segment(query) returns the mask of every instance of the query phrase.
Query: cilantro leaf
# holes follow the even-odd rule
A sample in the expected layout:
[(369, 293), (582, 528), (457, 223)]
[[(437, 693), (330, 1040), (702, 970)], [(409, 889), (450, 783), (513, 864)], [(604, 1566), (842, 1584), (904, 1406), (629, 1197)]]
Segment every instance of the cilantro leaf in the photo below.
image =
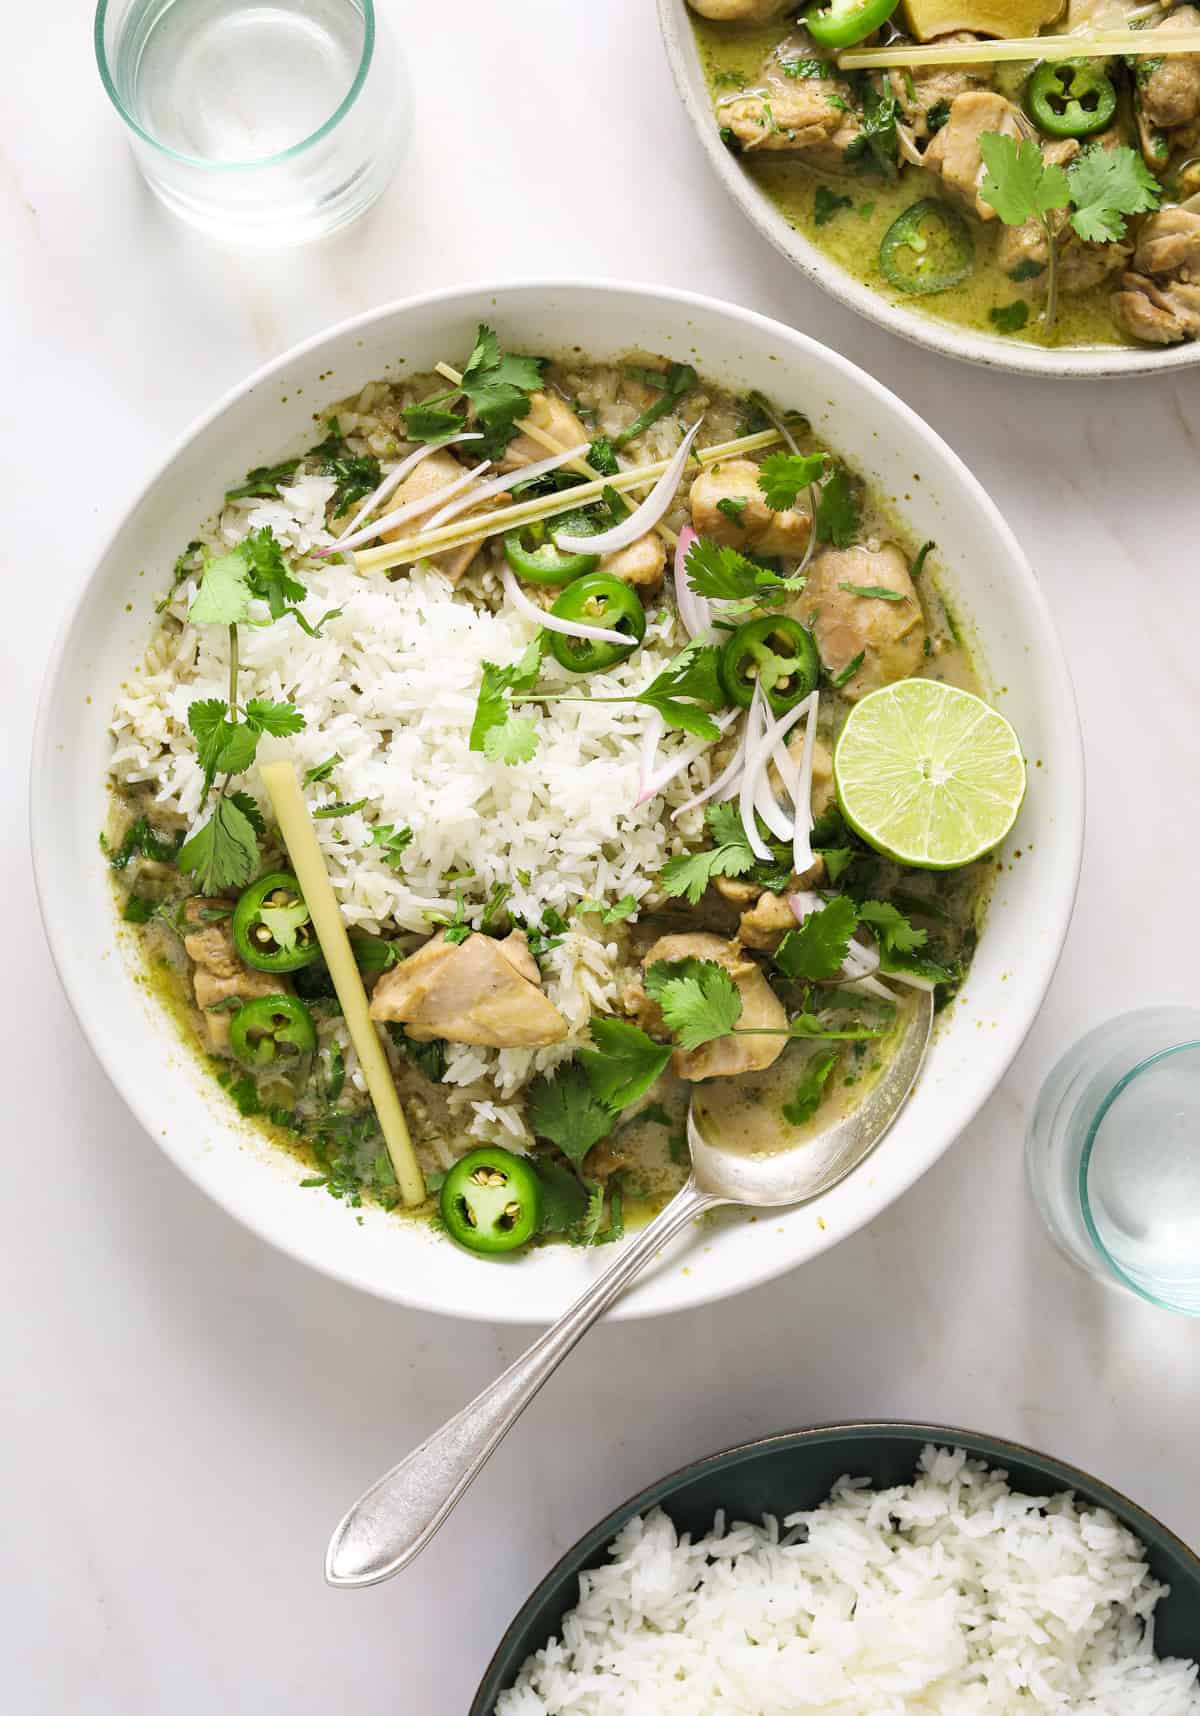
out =
[(333, 517), (339, 517), (375, 490), (383, 479), (379, 460), (373, 455), (353, 454), (342, 435), (336, 417), (328, 421), (326, 438), (310, 451), (310, 456), (321, 459), (324, 473), (334, 478), (336, 486), (330, 502)]
[(879, 585), (860, 585), (850, 582), (843, 581), (838, 584), (839, 589), (859, 597), (885, 600), (891, 602), (900, 602), (906, 598), (903, 592)]
[(852, 679), (862, 665), (865, 658), (865, 650), (859, 652), (838, 672), (830, 676), (830, 684), (835, 688), (840, 689)]
[(650, 966), (645, 978), (645, 991), (661, 1008), (665, 1024), (686, 1052), (732, 1032), (742, 1012), (742, 996), (734, 980), (722, 966), (711, 960), (690, 958), (679, 961), (659, 961)]
[(540, 1231), (545, 1234), (565, 1234), (583, 1220), (588, 1208), (589, 1196), (588, 1191), (575, 1172), (564, 1164), (548, 1157), (535, 1157), (533, 1164), (542, 1188), (542, 1214)]
[(786, 977), (811, 981), (827, 980), (840, 972), (850, 941), (858, 922), (858, 914), (853, 902), (847, 896), (836, 896), (823, 907), (811, 913), (797, 929), (788, 931), (774, 955), (775, 965)]
[(716, 509), (740, 530), (745, 528), (741, 515), (745, 512), (748, 505), (748, 499), (744, 496), (724, 496), (716, 502)]
[(815, 191), (814, 208), (814, 224), (819, 227), (829, 224), (842, 208), (849, 208), (853, 206), (851, 198), (834, 193), (829, 187), (819, 183)]
[(655, 385), (660, 385), (662, 390), (657, 398), (623, 431), (610, 439), (613, 450), (620, 450), (642, 433), (661, 417), (673, 411), (681, 399), (698, 385), (699, 378), (695, 369), (689, 364), (672, 363), (664, 373), (652, 372), (656, 377)]
[(576, 909), (575, 915), (580, 916), (595, 914), (599, 915), (603, 924), (610, 925), (620, 921), (634, 914), (638, 908), (638, 902), (633, 894), (626, 894), (613, 905), (607, 906), (602, 901), (590, 898), (581, 899)]
[(210, 818), (181, 848), (178, 858), (179, 869), (196, 877), (202, 894), (216, 894), (232, 888), (242, 888), (250, 881), (258, 866), (259, 852), (256, 830), (243, 802), (248, 795), (224, 795), (217, 800)]
[(821, 487), (816, 524), (818, 540), (830, 542), (839, 550), (851, 546), (858, 537), (860, 529), (860, 503), (845, 469), (840, 465), (835, 467)]
[(596, 1097), (613, 1110), (625, 1107), (644, 1095), (666, 1067), (672, 1052), (671, 1046), (657, 1043), (637, 1026), (624, 1020), (593, 1017), (590, 1028), (594, 1046), (581, 1048), (578, 1057), (584, 1068), (591, 1088)]
[(203, 792), (206, 796), (217, 773), (230, 775), (244, 772), (253, 762), (257, 749), (258, 733), (245, 724), (227, 720), (227, 705), (223, 700), (214, 698), (194, 702), (188, 708), (188, 724), (197, 741), (197, 758), (204, 772)]
[(1133, 149), (1123, 145), (1110, 151), (1094, 143), (1071, 164), (1066, 174), (1074, 209), (1070, 217), (1071, 225), (1082, 240), (1096, 242), (1119, 241), (1126, 232), (1126, 216), (1156, 209), (1161, 201), (1161, 188), (1157, 179)]
[(872, 928), (882, 948), (899, 953), (911, 952), (924, 946), (927, 940), (927, 931), (915, 927), (892, 903), (868, 899), (858, 905), (858, 918)]
[(337, 752), (322, 762), (307, 770), (304, 777), (304, 785), (316, 784), (327, 779), (331, 774), (334, 768), (343, 760)]
[(979, 197), (991, 206), (1006, 225), (1021, 225), (1031, 218), (1041, 218), (1050, 211), (1065, 206), (1070, 199), (1070, 186), (1063, 168), (1045, 162), (1038, 144), (1031, 139), (1015, 140), (1006, 134), (991, 132), (980, 135), (979, 146), (987, 171), (979, 190)]
[(300, 732), (306, 725), (304, 716), (291, 703), (252, 698), (245, 704), (244, 715), (246, 724), (258, 733), (267, 733), (277, 736), (288, 736)]
[(396, 827), (390, 824), (378, 824), (371, 830), (370, 844), (383, 847), (382, 856), (388, 866), (397, 870), (402, 867), (402, 855), (413, 839), (413, 831), (405, 826)]
[(225, 492), (225, 502), (245, 498), (276, 498), (281, 486), (291, 481), (301, 462), (299, 458), (293, 458), (268, 467), (264, 466), (256, 467), (249, 471), (242, 485)]
[(684, 896), (695, 907), (715, 877), (719, 875), (734, 877), (744, 875), (755, 864), (755, 856), (739, 823), (736, 837), (728, 839), (705, 851), (680, 854), (670, 859), (664, 867), (660, 879), (663, 891), (671, 897)]
[(486, 752), (485, 741), (490, 730), (507, 722), (510, 718), (507, 694), (510, 690), (525, 691), (532, 689), (540, 672), (543, 644), (541, 632), (532, 641), (517, 662), (503, 667), (484, 660), (480, 689), (469, 739), (469, 750)]
[(415, 405), (403, 411), (406, 433), (409, 439), (430, 444), (440, 443), (461, 432), (465, 426), (465, 420), (459, 413), (432, 403)]
[(783, 578), (731, 547), (718, 545), (709, 538), (700, 536), (692, 543), (686, 559), (685, 570), (689, 586), (696, 594), (715, 599), (764, 601), (804, 589), (804, 580)]
[(542, 359), (503, 353), (494, 330), (481, 323), (477, 331), (476, 342), (463, 375), (461, 387), (471, 404), (477, 424), (485, 439), (478, 446), (483, 457), (496, 458), (517, 432), (516, 423), (528, 413), (530, 395), (541, 387)]
[(200, 586), (188, 612), (189, 622), (196, 623), (236, 624), (245, 619), (249, 613), (250, 592), (247, 580), (247, 562), (239, 549), (231, 553), (206, 559), (202, 570)]
[(707, 712), (724, 706), (727, 698), (719, 676), (720, 649), (713, 645), (692, 644), (679, 654), (634, 700), (657, 710), (667, 724), (704, 739), (715, 740), (720, 736), (720, 730)]
[(101, 849), (113, 870), (124, 871), (135, 857), (144, 857), (156, 862), (173, 863), (183, 842), (182, 834), (171, 837), (159, 835), (144, 816), (139, 816), (126, 830), (116, 851), (112, 851), (104, 835), (100, 836)]
[(536, 724), (531, 718), (509, 715), (506, 719), (492, 726), (485, 732), (482, 749), (489, 761), (499, 761), (511, 766), (529, 761), (537, 751), (538, 733)]
[(225, 794), (244, 815), (256, 835), (262, 837), (266, 831), (266, 824), (257, 802), (253, 795), (243, 789)]
[(347, 930), (359, 971), (370, 976), (377, 975), (391, 968), (400, 961), (400, 953), (396, 943), (356, 927)]
[(861, 167), (879, 172), (888, 178), (896, 178), (899, 149), (897, 122), (900, 111), (898, 102), (890, 91), (885, 93), (868, 82), (863, 91), (863, 109), (859, 131), (845, 151), (845, 162), (856, 163)]
[(267, 602), (273, 621), (283, 617), (288, 604), (302, 601), (306, 594), (305, 586), (290, 574), (283, 557), (282, 549), (269, 526), (250, 533), (236, 551), (244, 558), (247, 569), (247, 586), (251, 595)]
[(531, 1089), (528, 1105), (528, 1118), (535, 1132), (555, 1144), (572, 1163), (578, 1165), (592, 1147), (611, 1132), (614, 1122), (612, 1110), (595, 1096), (584, 1068), (573, 1062), (561, 1068), (553, 1078), (540, 1077)]
[(780, 451), (770, 454), (762, 462), (759, 468), (758, 483), (770, 508), (774, 511), (785, 511), (793, 506), (801, 490), (806, 488), (820, 477), (828, 462), (827, 454), (799, 455)]
[(782, 1106), (782, 1115), (792, 1126), (802, 1126), (815, 1114), (822, 1100), (826, 1083), (839, 1055), (839, 1050), (831, 1049), (818, 1054), (808, 1061), (798, 1082), (792, 1100)]
[(1025, 300), (1019, 299), (1009, 303), (991, 307), (988, 312), (989, 320), (998, 332), (1007, 334), (1019, 332), (1027, 325), (1029, 317), (1029, 305)]

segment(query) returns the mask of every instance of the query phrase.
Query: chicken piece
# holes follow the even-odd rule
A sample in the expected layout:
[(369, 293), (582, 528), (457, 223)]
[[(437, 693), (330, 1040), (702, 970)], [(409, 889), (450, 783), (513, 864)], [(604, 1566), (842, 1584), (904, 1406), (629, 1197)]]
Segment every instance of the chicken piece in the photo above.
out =
[[(525, 420), (551, 438), (562, 451), (590, 441), (591, 437), (579, 418), (567, 403), (557, 393), (539, 393), (531, 395)], [(529, 435), (522, 433), (515, 437), (504, 450), (500, 465), (501, 470), (510, 471), (552, 456), (553, 450)]]
[[(974, 90), (991, 88), (993, 73), (989, 66), (946, 66), (891, 70), (887, 75), (891, 92), (900, 106), (902, 119), (918, 141), (928, 138), (941, 128), (937, 121), (939, 117), (944, 121), (946, 110), (958, 96)], [(969, 31), (957, 31), (934, 39), (937, 46), (975, 42), (981, 38)]]
[(183, 915), (186, 923), (193, 926), (184, 937), (184, 948), (194, 965), (192, 980), (196, 1003), (203, 1015), (209, 1046), (213, 1053), (224, 1054), (228, 1051), (232, 1010), (210, 1011), (220, 1003), (236, 998), (241, 1001), (292, 992), (290, 982), (283, 976), (258, 971), (246, 965), (237, 954), (233, 939), (230, 914), (212, 922), (205, 922), (205, 913), (213, 911), (216, 901), (197, 895), (186, 902)]
[(1200, 281), (1200, 214), (1181, 207), (1172, 207), (1151, 215), (1142, 225), (1137, 237), (1133, 266), (1138, 272), (1154, 276), (1174, 275), (1188, 282)]
[[(1135, 79), (1139, 114), (1150, 128), (1168, 131), (1200, 119), (1200, 54), (1176, 54), (1157, 58), (1146, 56), (1136, 60)], [(1200, 29), (1200, 12), (1194, 6), (1179, 6), (1155, 26), (1156, 33)]]
[[(853, 114), (829, 99), (831, 94), (847, 105), (852, 97), (829, 80), (789, 80), (767, 75), (763, 89), (721, 103), (717, 113), (723, 128), (727, 129), (743, 152), (764, 151), (810, 152), (814, 164), (837, 164), (861, 128)], [(834, 142), (843, 131), (847, 135), (840, 145)]]
[[(774, 513), (769, 507), (759, 485), (759, 465), (749, 458), (732, 458), (706, 468), (693, 481), (688, 498), (695, 530), (724, 546), (732, 546), (749, 553), (799, 560), (805, 552), (811, 529), (811, 516), (803, 507)], [(734, 503), (723, 512), (721, 502)]]
[[(440, 450), (424, 459), (396, 489), (387, 504), (389, 512), (411, 502), (432, 497), (464, 474), (464, 468), (448, 451)], [(474, 542), (430, 558), (432, 564), (456, 586), (482, 547), (482, 542)], [(406, 539), (423, 528), (438, 508), (431, 503), (428, 512), (402, 521), (381, 534), (381, 541), (388, 542)], [(477, 512), (490, 512), (498, 506), (511, 504), (509, 495), (498, 495), (490, 498), (477, 508), (467, 509), (457, 517), (466, 518)]]
[(598, 569), (637, 589), (654, 590), (662, 585), (667, 556), (666, 546), (662, 538), (652, 530), (626, 547), (601, 556)]
[(559, 1042), (569, 1034), (566, 1020), (542, 992), (539, 973), (524, 936), (516, 931), (502, 941), (474, 932), (460, 944), (447, 943), (442, 932), (377, 982), (369, 1012), (374, 1020), (404, 1022), (408, 1035), (419, 1042), (436, 1039), (499, 1048), (537, 1048)]
[[(1094, 288), (1127, 263), (1133, 246), (1122, 241), (1099, 243), (1082, 240), (1068, 227), (1060, 232), (1058, 242), (1058, 285), (1065, 295), (1076, 295)], [(1019, 226), (1003, 228), (997, 239), (996, 262), (1004, 272), (1021, 283), (1022, 291), (1033, 297), (1041, 296), (1048, 284), (1048, 243), (1044, 226), (1035, 218)], [(1030, 273), (1035, 266), (1040, 272)]]
[[(706, 931), (666, 935), (655, 942), (642, 959), (644, 972), (659, 961), (673, 962), (690, 958), (715, 961), (735, 980), (743, 1001), (740, 1027), (787, 1031), (787, 1013), (756, 963), (744, 957), (739, 945)], [(689, 1051), (676, 1049), (672, 1058), (673, 1069), (678, 1077), (693, 1081), (759, 1071), (773, 1064), (787, 1044), (786, 1034), (778, 1036), (728, 1036)], [(640, 1010), (644, 1019), (656, 1019), (659, 1032), (664, 1028), (658, 1004), (644, 997), (645, 1007)]]
[(1111, 313), (1120, 328), (1134, 338), (1151, 344), (1168, 345), (1200, 336), (1200, 285), (1183, 282), (1158, 282), (1133, 272), (1122, 275), (1119, 289), (1110, 298)]
[(719, 875), (713, 879), (712, 885), (723, 898), (739, 908), (748, 908), (757, 898), (761, 890), (756, 884), (732, 877)]
[[(926, 633), (924, 617), (903, 553), (893, 544), (875, 548), (826, 549), (810, 563), (807, 588), (789, 608), (794, 617), (813, 631), (821, 659), (829, 673), (836, 677), (861, 655), (861, 662), (840, 690), (850, 700), (915, 673), (921, 661)], [(855, 590), (877, 587), (897, 592), (898, 600), (855, 594)]]
[(925, 167), (940, 174), (950, 195), (969, 212), (986, 221), (997, 219), (995, 210), (979, 197), (979, 188), (986, 174), (979, 138), (986, 133), (1000, 133), (1020, 141), (1023, 135), (1017, 110), (1006, 98), (990, 90), (974, 90), (957, 96), (951, 104), (949, 117), (943, 127), (936, 132), (922, 157)]
[(742, 913), (739, 924), (738, 939), (743, 945), (757, 950), (775, 951), (787, 932), (797, 927), (797, 920), (787, 902), (786, 896), (765, 890), (751, 909)]
[(692, 10), (705, 19), (726, 23), (761, 24), (771, 23), (787, 14), (792, 8), (790, 0), (688, 0)]
[(1166, 345), (1200, 336), (1200, 215), (1181, 208), (1168, 208), (1149, 217), (1140, 227), (1133, 258), (1133, 270), (1125, 273), (1109, 303), (1117, 324), (1130, 336), (1150, 344)]

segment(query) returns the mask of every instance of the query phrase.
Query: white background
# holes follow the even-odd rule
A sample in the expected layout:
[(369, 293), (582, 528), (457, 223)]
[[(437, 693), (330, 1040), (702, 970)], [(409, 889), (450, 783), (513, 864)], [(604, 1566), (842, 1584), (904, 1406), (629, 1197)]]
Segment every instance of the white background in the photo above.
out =
[[(380, 208), (327, 246), (271, 260), (229, 254), (176, 226), (143, 190), (95, 74), (87, 0), (8, 8), (0, 190), (3, 795), (3, 1237), (0, 1241), (1, 1432), (5, 1497), (0, 1539), (0, 1704), (8, 1716), (461, 1715), (497, 1637), (532, 1584), (575, 1536), (634, 1489), (688, 1459), (757, 1433), (854, 1414), (931, 1418), (1015, 1436), (1087, 1466), (1199, 1540), (1200, 1327), (1092, 1285), (1049, 1250), (1022, 1188), (1021, 1143), (1031, 1100), (1053, 1059), (1091, 1023), (1136, 1004), (1196, 997), (1200, 611), (1197, 514), (1200, 377), (1065, 386), (988, 374), (920, 353), (860, 321), (795, 276), (719, 196), (676, 102), (648, 0), (389, 0), (417, 87), (416, 143)], [(520, 1349), (521, 1332), (447, 1322), (369, 1301), (270, 1252), (201, 1197), (143, 1136), (89, 1055), (50, 968), (36, 915), (25, 837), (26, 762), (32, 714), (50, 638), (102, 539), (164, 447), (202, 407), (266, 358), (349, 313), (444, 284), (544, 274), (621, 277), (702, 289), (796, 324), (876, 373), (939, 429), (989, 487), (1039, 570), (1074, 664), (1087, 744), (1091, 807), (1080, 903), (1057, 981), (1024, 1051), (984, 1114), (932, 1174), (872, 1227), (793, 1276), (709, 1310), (596, 1332), (534, 1408), (426, 1556), (407, 1577), (364, 1593), (331, 1593), (320, 1576), (326, 1534), (357, 1490), (460, 1405)]]

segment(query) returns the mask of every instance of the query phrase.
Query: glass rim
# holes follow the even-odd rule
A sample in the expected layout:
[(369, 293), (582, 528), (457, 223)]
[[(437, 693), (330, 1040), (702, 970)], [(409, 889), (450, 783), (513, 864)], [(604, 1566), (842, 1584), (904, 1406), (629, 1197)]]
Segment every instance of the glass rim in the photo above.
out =
[(1178, 1054), (1200, 1049), (1200, 1039), (1189, 1039), (1156, 1051), (1139, 1061), (1116, 1081), (1102, 1099), (1088, 1127), (1080, 1158), (1078, 1173), (1078, 1193), (1085, 1226), (1095, 1249), (1103, 1263), (1118, 1280), (1141, 1298), (1159, 1308), (1179, 1314), (1200, 1316), (1200, 1306), (1190, 1309), (1152, 1293), (1127, 1272), (1116, 1260), (1100, 1236), (1092, 1211), (1088, 1190), (1088, 1171), (1099, 1128), (1116, 1101), (1132, 1083), (1164, 1061)]
[(318, 128), (286, 149), (250, 159), (235, 161), (212, 161), (176, 150), (147, 131), (133, 115), (119, 94), (110, 69), (105, 39), (105, 25), (112, 0), (98, 0), (94, 23), (94, 47), (102, 83), (116, 111), (136, 136), (163, 156), (188, 167), (208, 172), (237, 172), (270, 166), (296, 157), (328, 135), (348, 113), (361, 91), (373, 58), (376, 31), (374, 0), (348, 0), (362, 15), (364, 23), (364, 40), (357, 70), (349, 88), (333, 112)]

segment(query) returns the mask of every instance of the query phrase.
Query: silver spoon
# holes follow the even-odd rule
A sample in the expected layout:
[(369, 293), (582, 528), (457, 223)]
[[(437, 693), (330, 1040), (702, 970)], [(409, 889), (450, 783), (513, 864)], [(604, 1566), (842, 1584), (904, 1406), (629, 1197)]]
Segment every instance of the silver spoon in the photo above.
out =
[(685, 1185), (651, 1223), (620, 1248), (612, 1264), (524, 1354), (471, 1402), (364, 1493), (336, 1527), (326, 1555), (326, 1577), (331, 1586), (354, 1587), (375, 1584), (402, 1570), (427, 1546), (514, 1423), (577, 1342), (626, 1287), (675, 1235), (706, 1211), (723, 1204), (775, 1208), (804, 1201), (832, 1187), (864, 1158), (890, 1126), (917, 1077), (932, 1032), (932, 995), (920, 992), (909, 1010), (898, 1045), (880, 1077), (854, 1109), (816, 1137), (795, 1148), (752, 1154), (722, 1147), (703, 1138), (695, 1115), (705, 1093), (694, 1099), (687, 1119), (692, 1170)]

